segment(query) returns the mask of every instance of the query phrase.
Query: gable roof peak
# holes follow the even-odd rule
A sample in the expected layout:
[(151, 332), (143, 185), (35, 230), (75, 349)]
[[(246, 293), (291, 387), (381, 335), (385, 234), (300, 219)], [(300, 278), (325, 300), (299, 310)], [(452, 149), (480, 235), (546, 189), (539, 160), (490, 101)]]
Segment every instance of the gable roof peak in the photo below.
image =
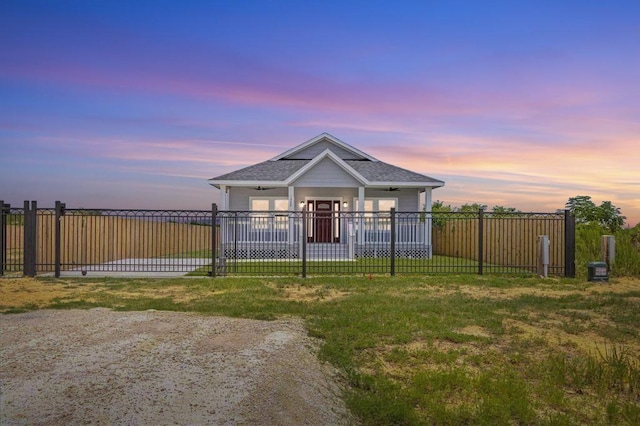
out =
[(330, 150), (326, 149), (293, 174), (286, 180), (288, 184), (292, 183), (323, 160), (328, 159), (333, 162), (362, 184), (368, 184), (367, 180), (359, 173), (350, 166), (343, 160)]
[(376, 162), (380, 161), (374, 157), (346, 143), (334, 136), (326, 132), (324, 132), (319, 135), (304, 142), (277, 156), (269, 160), (272, 161), (276, 161), (286, 159), (306, 149), (311, 146), (324, 141), (328, 142), (340, 148), (349, 152), (354, 155), (370, 161)]

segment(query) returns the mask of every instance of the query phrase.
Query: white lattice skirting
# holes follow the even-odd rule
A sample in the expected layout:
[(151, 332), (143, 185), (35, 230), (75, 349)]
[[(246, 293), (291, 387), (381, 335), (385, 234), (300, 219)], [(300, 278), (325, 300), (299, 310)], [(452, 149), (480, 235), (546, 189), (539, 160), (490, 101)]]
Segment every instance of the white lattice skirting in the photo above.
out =
[[(253, 243), (249, 244), (243, 243), (228, 243), (222, 246), (222, 256), (231, 259), (299, 259), (301, 255), (301, 251), (298, 244), (277, 243)], [(389, 258), (391, 253), (390, 244), (365, 244), (355, 246), (354, 254), (356, 258)], [(429, 259), (431, 256), (431, 246), (419, 245), (407, 245), (397, 244), (394, 255), (398, 258), (408, 258)], [(334, 252), (330, 250), (325, 250), (322, 254), (321, 258), (325, 260), (331, 260), (332, 257), (340, 258), (344, 257), (344, 253), (337, 250)], [(319, 256), (313, 255), (313, 251), (308, 247), (307, 254), (308, 258), (315, 258)]]
[[(391, 254), (391, 248), (389, 244), (368, 244), (364, 245), (356, 245), (355, 252), (356, 257), (369, 258), (388, 258)], [(395, 249), (395, 258), (413, 258), (426, 259), (431, 258), (431, 246), (426, 246), (422, 245), (418, 246), (412, 245), (407, 246), (397, 245)]]
[(230, 243), (223, 245), (222, 250), (223, 256), (229, 259), (295, 259), (299, 257), (299, 247), (296, 245), (292, 245), (284, 243), (280, 244), (275, 244), (271, 243), (267, 244), (238, 244)]

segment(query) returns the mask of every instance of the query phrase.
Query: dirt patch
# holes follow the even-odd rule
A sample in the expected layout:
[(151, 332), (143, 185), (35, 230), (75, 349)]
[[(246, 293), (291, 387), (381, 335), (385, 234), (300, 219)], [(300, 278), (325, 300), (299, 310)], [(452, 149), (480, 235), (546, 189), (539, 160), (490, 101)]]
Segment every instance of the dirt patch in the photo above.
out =
[(300, 320), (262, 321), (199, 316), (195, 314), (167, 312), (117, 312), (99, 308), (90, 310), (38, 311), (13, 315), (0, 315), (0, 337), (1, 383), (0, 420), (1, 424), (269, 424), (275, 425), (294, 424), (322, 425), (329, 424), (349, 424), (351, 420), (343, 402), (336, 372), (327, 365), (320, 363), (316, 356), (317, 342), (308, 337)]
[(321, 287), (297, 286), (295, 287), (286, 287), (283, 289), (286, 298), (295, 301), (308, 302), (329, 301), (345, 297), (350, 293), (333, 289), (328, 289)]
[(510, 287), (506, 288), (473, 286), (463, 285), (455, 286), (408, 287), (407, 291), (423, 291), (433, 293), (434, 296), (448, 296), (460, 293), (459, 294), (476, 299), (489, 298), (487, 299), (508, 300), (529, 295), (552, 298), (559, 298), (574, 295), (613, 293), (619, 294), (631, 292), (640, 292), (640, 279), (631, 277), (623, 277), (619, 278), (612, 278), (610, 282), (586, 282), (578, 288), (572, 285), (570, 289), (562, 289), (557, 287), (561, 286), (559, 281), (551, 279), (549, 284), (540, 284), (530, 287)]
[(84, 295), (96, 291), (97, 285), (92, 283), (84, 283), (81, 285), (74, 285), (64, 281), (50, 282), (38, 280), (30, 278), (4, 278), (0, 280), (0, 310), (15, 309), (25, 307), (41, 307), (50, 305), (53, 300), (69, 296), (73, 294), (80, 295)]
[(479, 337), (484, 337), (488, 338), (492, 336), (492, 333), (488, 331), (488, 330), (484, 328), (479, 326), (474, 325), (472, 326), (467, 326), (461, 329), (457, 330), (458, 333)]
[[(119, 297), (130, 299), (136, 299), (141, 297), (154, 299), (171, 298), (176, 303), (187, 303), (200, 298), (201, 296), (197, 291), (185, 291), (185, 287), (176, 285), (157, 288), (146, 288), (142, 287), (134, 289), (129, 289), (121, 291), (115, 290), (109, 290), (109, 293)], [(210, 291), (208, 294), (212, 294)]]
[[(574, 346), (584, 353), (607, 353), (611, 348), (611, 343), (609, 339), (595, 332), (587, 331), (582, 331), (578, 334), (571, 334), (554, 325), (551, 321), (539, 322), (534, 325), (513, 319), (503, 319), (503, 326), (506, 330), (515, 331), (518, 336), (525, 339), (542, 339), (552, 346)], [(640, 345), (628, 342), (624, 344), (636, 353), (640, 353)]]

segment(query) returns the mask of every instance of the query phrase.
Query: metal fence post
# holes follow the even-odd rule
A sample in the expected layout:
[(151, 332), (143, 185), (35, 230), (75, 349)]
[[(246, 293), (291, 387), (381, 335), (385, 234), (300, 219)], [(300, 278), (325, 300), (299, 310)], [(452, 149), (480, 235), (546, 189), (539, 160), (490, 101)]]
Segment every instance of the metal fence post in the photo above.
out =
[(4, 275), (4, 272), (6, 268), (7, 254), (7, 246), (8, 248), (7, 239), (7, 216), (10, 212), (10, 204), (5, 204), (3, 200), (0, 200), (0, 276)]
[(483, 220), (484, 214), (484, 210), (480, 209), (478, 212), (478, 275), (483, 275), (483, 265), (484, 251), (483, 253), (484, 245), (484, 225)]
[(217, 266), (216, 262), (217, 252), (217, 246), (216, 242), (217, 236), (217, 204), (212, 203), (212, 241), (211, 245), (212, 261), (212, 265), (211, 276), (215, 278), (217, 271)]
[(307, 245), (307, 217), (308, 213), (305, 205), (302, 210), (302, 236), (301, 240), (302, 248), (302, 278), (306, 278), (307, 272), (307, 251), (306, 253)]
[(391, 230), (390, 239), (391, 237), (390, 246), (390, 272), (391, 276), (395, 276), (395, 266), (396, 254), (395, 256), (396, 248), (396, 209), (391, 207), (390, 212), (390, 222)]
[(31, 277), (35, 277), (36, 273), (37, 236), (37, 202), (32, 200), (30, 205), (29, 201), (25, 201), (24, 204), (24, 275)]
[(64, 216), (66, 208), (66, 204), (56, 200), (55, 205), (55, 261), (55, 270), (54, 274), (56, 279), (60, 277), (61, 261), (61, 224), (62, 216)]
[(237, 272), (238, 262), (237, 263), (238, 251), (238, 211), (235, 211), (234, 216), (234, 227), (233, 240), (234, 244), (233, 253), (233, 264), (234, 272)]
[(565, 210), (564, 220), (565, 242), (565, 277), (570, 278), (575, 278), (575, 245), (576, 241), (575, 236), (575, 217), (571, 214), (570, 210)]

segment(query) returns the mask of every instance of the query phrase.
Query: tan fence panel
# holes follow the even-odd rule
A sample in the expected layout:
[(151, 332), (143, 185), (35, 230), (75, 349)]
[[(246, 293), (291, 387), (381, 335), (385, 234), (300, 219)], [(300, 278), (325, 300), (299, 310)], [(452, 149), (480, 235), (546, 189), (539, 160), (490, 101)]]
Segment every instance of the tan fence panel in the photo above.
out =
[[(531, 260), (536, 258), (536, 239), (538, 235), (548, 235), (555, 250), (550, 250), (550, 266), (564, 267), (564, 231), (563, 222), (559, 220), (523, 218), (512, 217), (510, 218), (484, 218), (483, 223), (484, 242), (483, 247), (483, 259), (486, 264), (515, 266), (522, 265), (531, 265)], [(479, 221), (475, 219), (446, 221), (442, 226), (435, 227), (433, 233), (433, 246), (434, 254), (478, 260), (478, 233)]]
[(7, 250), (15, 250), (20, 249), (20, 250), (24, 248), (24, 225), (7, 225)]
[[(174, 255), (202, 252), (201, 258), (210, 256), (212, 231), (210, 226), (186, 224), (139, 219), (124, 218), (113, 216), (68, 215), (61, 218), (61, 264), (70, 267), (77, 265), (100, 264), (130, 258), (149, 258), (168, 257)], [(37, 238), (38, 254), (39, 270), (53, 270), (55, 262), (55, 215), (41, 214), (38, 218)], [(13, 241), (9, 247), (21, 247), (22, 241)], [(12, 231), (11, 235), (19, 235)]]
[(194, 252), (210, 250), (211, 244), (211, 227), (207, 226), (184, 224), (138, 219), (123, 218), (112, 216), (64, 216), (61, 225), (63, 238), (62, 247), (62, 264), (89, 264), (104, 263), (127, 258), (155, 258)]

